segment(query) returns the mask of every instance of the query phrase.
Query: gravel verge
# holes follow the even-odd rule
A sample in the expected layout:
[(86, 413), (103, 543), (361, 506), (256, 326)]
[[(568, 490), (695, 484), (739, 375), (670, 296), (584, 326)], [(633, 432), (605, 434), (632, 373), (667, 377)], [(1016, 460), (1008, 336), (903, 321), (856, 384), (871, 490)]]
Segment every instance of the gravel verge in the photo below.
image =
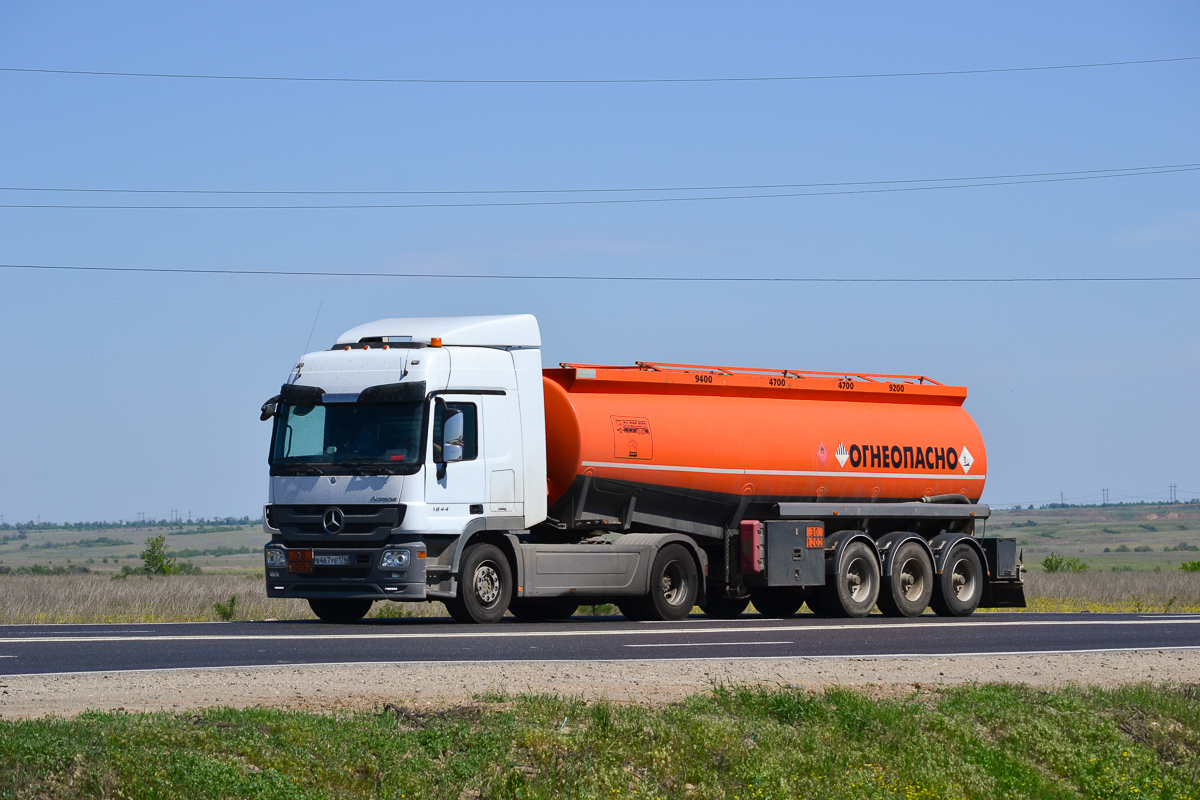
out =
[(1134, 682), (1195, 682), (1200, 679), (1200, 650), (1138, 652), (899, 658), (850, 658), (725, 660), (509, 662), (427, 664), (395, 663), (108, 672), (0, 677), (0, 718), (71, 717), (89, 710), (178, 711), (219, 706), (238, 707), (270, 706), (322, 712), (378, 709), (388, 702), (412, 708), (448, 707), (473, 701), (480, 695), (545, 693), (648, 704), (667, 704), (720, 684), (791, 686), (817, 690), (830, 686), (877, 686), (903, 692), (920, 685), (972, 682), (1012, 682), (1032, 685), (1093, 684), (1107, 687)]

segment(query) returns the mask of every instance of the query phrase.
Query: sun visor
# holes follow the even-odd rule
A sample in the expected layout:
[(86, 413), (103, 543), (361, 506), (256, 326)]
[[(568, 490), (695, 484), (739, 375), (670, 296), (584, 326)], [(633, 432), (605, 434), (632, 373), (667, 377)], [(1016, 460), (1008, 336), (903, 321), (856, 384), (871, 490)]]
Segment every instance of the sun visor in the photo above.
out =
[(365, 389), (359, 394), (357, 402), (362, 403), (386, 403), (415, 402), (424, 400), (426, 393), (426, 381), (412, 381), (411, 382), (386, 384), (369, 387)]
[(290, 384), (286, 384), (281, 387), (280, 398), (282, 402), (291, 405), (311, 405), (321, 403), (325, 393), (322, 388), (313, 386)]

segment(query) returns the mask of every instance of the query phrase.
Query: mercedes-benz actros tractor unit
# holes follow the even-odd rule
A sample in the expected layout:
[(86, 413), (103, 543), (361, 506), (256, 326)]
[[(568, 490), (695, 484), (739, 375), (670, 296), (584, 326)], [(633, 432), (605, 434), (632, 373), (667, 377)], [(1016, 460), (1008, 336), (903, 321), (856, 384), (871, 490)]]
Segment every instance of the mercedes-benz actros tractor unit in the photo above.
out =
[(388, 319), (349, 329), (330, 349), (303, 355), (276, 396), (262, 406), (262, 420), (273, 420), (264, 571), (268, 596), (307, 599), (318, 618), (335, 622), (357, 622), (376, 601), (441, 601), (458, 621), (497, 622), (507, 611), (522, 619), (568, 618), (582, 604), (614, 603), (631, 620), (679, 620), (698, 606), (710, 616), (739, 616), (750, 604), (767, 616), (789, 616), (806, 604), (817, 615), (858, 617), (877, 609), (886, 615), (968, 615), (978, 607), (1025, 606), (1015, 539), (982, 536), (990, 511), (980, 500), (987, 473), (986, 451), (977, 426), (962, 407), (967, 391), (919, 376), (811, 372), (639, 362), (631, 367), (572, 364), (542, 369), (538, 323), (532, 315)]

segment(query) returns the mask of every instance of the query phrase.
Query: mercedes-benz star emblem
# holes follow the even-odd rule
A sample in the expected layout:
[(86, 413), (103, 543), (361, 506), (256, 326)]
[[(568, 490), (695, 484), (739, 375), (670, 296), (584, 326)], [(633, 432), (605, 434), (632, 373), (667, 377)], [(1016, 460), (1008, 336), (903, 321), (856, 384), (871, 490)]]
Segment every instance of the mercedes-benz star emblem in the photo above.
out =
[(343, 511), (340, 508), (332, 507), (327, 510), (323, 516), (323, 525), (326, 531), (331, 534), (339, 533), (344, 527), (345, 520)]

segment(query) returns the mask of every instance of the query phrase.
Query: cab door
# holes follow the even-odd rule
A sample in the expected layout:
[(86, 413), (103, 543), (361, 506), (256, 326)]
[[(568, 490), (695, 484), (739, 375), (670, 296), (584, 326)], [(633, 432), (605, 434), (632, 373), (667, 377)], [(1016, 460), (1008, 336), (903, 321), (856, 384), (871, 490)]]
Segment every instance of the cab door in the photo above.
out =
[[(482, 451), (483, 433), (482, 396), (466, 394), (444, 394), (437, 399), (445, 402), (434, 402), (426, 467), (426, 501), (430, 508), (430, 522), (439, 530), (461, 530), (471, 518), (482, 516), (485, 501), (485, 459)], [(440, 456), (440, 432), (443, 428), (446, 414), (455, 411), (463, 413), (463, 456), (460, 461), (439, 465), (435, 462)], [(473, 514), (471, 506), (477, 506)]]

